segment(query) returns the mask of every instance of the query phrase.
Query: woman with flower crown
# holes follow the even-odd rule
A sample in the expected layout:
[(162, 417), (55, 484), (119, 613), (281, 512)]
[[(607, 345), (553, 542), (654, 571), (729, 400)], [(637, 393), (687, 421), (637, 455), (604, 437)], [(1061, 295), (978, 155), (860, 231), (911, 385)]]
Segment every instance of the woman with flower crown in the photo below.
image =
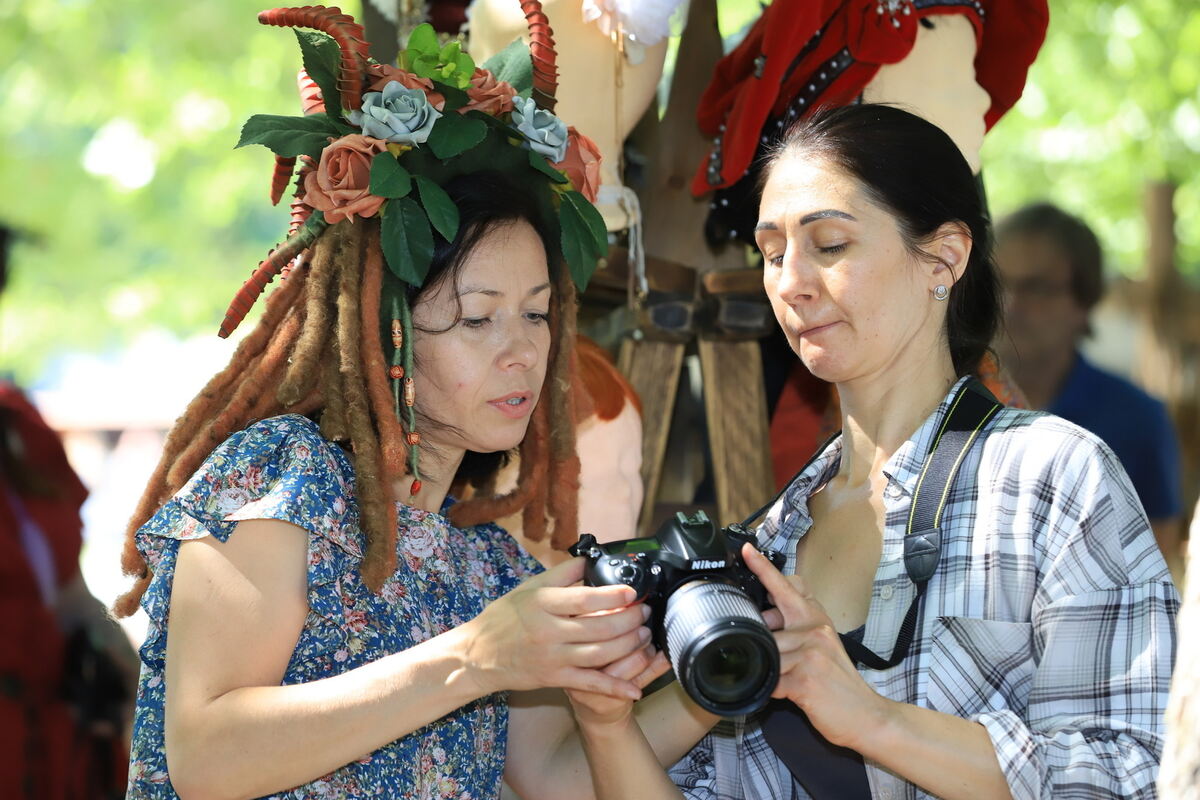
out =
[[(255, 116), (243, 128), (241, 144), (261, 143), (276, 152), (276, 202), (300, 163), (291, 236), (262, 263), (234, 300), (221, 331), (228, 336), (273, 275), (282, 275), (256, 328), (178, 420), (130, 527), (122, 565), (137, 581), (116, 610), (129, 615), (140, 603), (149, 615), (131, 754), (129, 797), (497, 798), (504, 777), (527, 799), (586, 794), (587, 768), (565, 705), (526, 690), (567, 688), (629, 698), (639, 697), (638, 681), (613, 678), (614, 671), (638, 672), (648, 664), (646, 613), (627, 587), (583, 588), (581, 558), (545, 571), (492, 520), (522, 510), (525, 536), (544, 539), (551, 517), (556, 543), (575, 539), (579, 463), (574, 451), (574, 301), (606, 247), (603, 224), (587, 196), (594, 188), (595, 147), (553, 115), (553, 39), (536, 2), (526, 1), (532, 53), (514, 47), (481, 70), (453, 43), (441, 48), (428, 25), (414, 31), (397, 67), (372, 63), (359, 26), (336, 9), (313, 7), (262, 12), (260, 23), (302, 28), (304, 117)], [(680, 757), (708, 728), (668, 691), (646, 705), (652, 738), (662, 738), (664, 764)], [(513, 448), (521, 455), (517, 489), (494, 497), (488, 483)], [(532, 62), (532, 97), (521, 92)], [(453, 499), (469, 483), (471, 500)]]

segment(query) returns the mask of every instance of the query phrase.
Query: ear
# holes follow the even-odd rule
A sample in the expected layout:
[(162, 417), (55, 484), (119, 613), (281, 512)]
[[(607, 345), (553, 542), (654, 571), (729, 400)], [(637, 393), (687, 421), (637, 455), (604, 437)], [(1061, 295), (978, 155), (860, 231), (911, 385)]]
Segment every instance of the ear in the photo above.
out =
[(950, 287), (961, 278), (967, 266), (973, 243), (969, 230), (965, 224), (956, 221), (944, 223), (934, 234), (926, 251), (930, 256), (930, 289), (939, 284)]

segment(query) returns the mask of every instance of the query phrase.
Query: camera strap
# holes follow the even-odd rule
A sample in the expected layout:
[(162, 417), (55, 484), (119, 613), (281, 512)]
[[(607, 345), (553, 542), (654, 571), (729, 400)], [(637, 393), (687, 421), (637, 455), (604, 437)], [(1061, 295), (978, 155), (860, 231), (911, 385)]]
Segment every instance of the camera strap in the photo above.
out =
[[(841, 633), (842, 644), (853, 661), (874, 670), (888, 669), (901, 662), (908, 653), (916, 627), (919, 607), (928, 583), (935, 572), (940, 559), (941, 543), (941, 521), (953, 483), (968, 452), (989, 420), (1003, 406), (976, 378), (964, 382), (956, 394), (927, 455), (915, 489), (904, 539), (903, 556), (907, 574), (916, 587), (916, 594), (903, 621), (892, 654), (886, 659), (875, 653), (860, 642)], [(748, 526), (779, 499), (782, 492), (772, 502), (755, 513), (743, 524)], [(816, 452), (822, 454), (829, 442)]]

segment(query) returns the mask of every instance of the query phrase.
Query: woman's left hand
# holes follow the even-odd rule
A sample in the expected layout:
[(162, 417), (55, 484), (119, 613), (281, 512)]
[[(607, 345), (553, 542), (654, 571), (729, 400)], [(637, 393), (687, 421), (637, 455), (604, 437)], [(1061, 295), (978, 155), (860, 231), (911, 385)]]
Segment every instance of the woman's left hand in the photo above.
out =
[(783, 574), (751, 545), (746, 544), (742, 554), (745, 562), (767, 590), (774, 607), (764, 612), (764, 619), (774, 631), (781, 661), (781, 675), (773, 697), (788, 699), (805, 712), (815, 727), (833, 744), (861, 750), (864, 737), (878, 729), (887, 716), (891, 702), (877, 693), (864, 681), (847, 655), (830, 618), (799, 576)]
[[(598, 693), (567, 689), (566, 693), (571, 702), (577, 722), (581, 725), (604, 725), (624, 722), (632, 713), (633, 701)], [(612, 677), (631, 682), (641, 690), (670, 669), (670, 661), (649, 642), (644, 647), (605, 667), (603, 671)]]

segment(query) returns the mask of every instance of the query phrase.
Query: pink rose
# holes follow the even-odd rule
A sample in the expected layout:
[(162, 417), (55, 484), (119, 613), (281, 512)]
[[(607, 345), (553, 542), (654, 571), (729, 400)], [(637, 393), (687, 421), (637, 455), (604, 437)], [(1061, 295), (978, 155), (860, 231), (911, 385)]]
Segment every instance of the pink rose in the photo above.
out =
[(516, 95), (516, 91), (509, 83), (497, 80), (491, 72), (477, 67), (466, 90), (470, 102), (459, 110), (461, 114), (473, 109), (495, 116), (511, 111), (513, 107), (512, 98)]
[(570, 180), (573, 187), (587, 198), (589, 202), (595, 203), (599, 186), (601, 182), (600, 175), (601, 154), (599, 149), (591, 139), (580, 133), (573, 127), (568, 127), (567, 152), (562, 161), (552, 164), (555, 168), (564, 172)]
[(433, 82), (429, 79), (419, 77), (415, 74), (391, 65), (375, 64), (367, 67), (368, 80), (372, 80), (369, 86), (369, 91), (382, 91), (387, 84), (394, 81), (401, 83), (404, 88), (424, 90), (431, 105), (438, 111), (442, 111), (445, 103), (444, 95), (433, 90)]
[(386, 150), (387, 141), (352, 133), (335, 141), (323, 149), (317, 169), (306, 174), (304, 201), (324, 214), (326, 221), (331, 224), (353, 216), (372, 217), (385, 199), (370, 194), (368, 190), (371, 161), (375, 155)]

